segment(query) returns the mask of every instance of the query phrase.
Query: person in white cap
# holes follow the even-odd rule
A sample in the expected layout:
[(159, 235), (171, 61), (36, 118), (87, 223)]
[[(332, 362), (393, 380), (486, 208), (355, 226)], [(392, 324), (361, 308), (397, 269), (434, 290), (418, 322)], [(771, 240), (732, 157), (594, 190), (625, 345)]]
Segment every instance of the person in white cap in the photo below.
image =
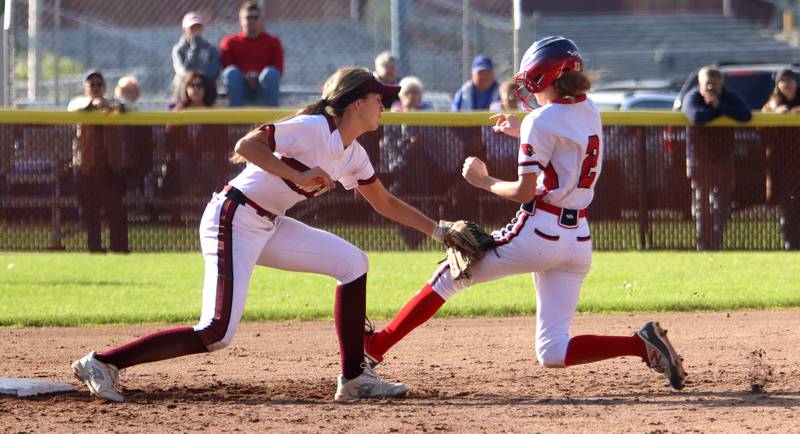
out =
[(194, 70), (202, 71), (208, 79), (209, 87), (205, 92), (216, 99), (216, 84), (220, 74), (220, 54), (217, 48), (202, 37), (204, 26), (203, 18), (196, 12), (189, 12), (183, 17), (181, 37), (172, 49), (172, 57), (175, 74), (174, 85), (174, 94), (176, 98), (183, 94), (181, 86), (187, 72)]

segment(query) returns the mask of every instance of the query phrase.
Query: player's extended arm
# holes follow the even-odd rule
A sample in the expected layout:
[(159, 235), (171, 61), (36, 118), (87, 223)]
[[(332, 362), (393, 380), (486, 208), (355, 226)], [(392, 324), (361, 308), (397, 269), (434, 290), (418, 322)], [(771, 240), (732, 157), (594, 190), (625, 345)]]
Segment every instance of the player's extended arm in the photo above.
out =
[(237, 154), (266, 171), (275, 175), (293, 182), (300, 185), (317, 186), (323, 186), (328, 189), (332, 189), (336, 186), (328, 174), (318, 166), (302, 172), (298, 171), (290, 167), (274, 155), (268, 145), (267, 134), (264, 130), (256, 129), (250, 132), (237, 142), (234, 149)]
[(368, 184), (358, 186), (358, 192), (368, 201), (375, 211), (385, 217), (394, 221), (413, 228), (425, 234), (430, 236), (437, 225), (437, 223), (412, 206), (406, 203), (386, 190), (380, 179)]
[(476, 187), (481, 188), (506, 199), (520, 203), (525, 203), (530, 202), (534, 198), (536, 191), (537, 174), (526, 174), (520, 175), (516, 181), (503, 181), (490, 176), (484, 163), (479, 159), (475, 157), (470, 157), (465, 160), (462, 170), (462, 176), (472, 185)]

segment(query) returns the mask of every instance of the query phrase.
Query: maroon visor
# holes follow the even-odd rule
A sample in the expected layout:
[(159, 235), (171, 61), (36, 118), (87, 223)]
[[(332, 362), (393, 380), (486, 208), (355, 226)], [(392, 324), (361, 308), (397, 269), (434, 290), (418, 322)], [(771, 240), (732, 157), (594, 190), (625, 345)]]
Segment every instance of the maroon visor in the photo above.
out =
[(373, 76), (372, 76), (360, 85), (359, 88), (363, 93), (365, 95), (371, 93), (377, 93), (381, 95), (383, 99), (392, 99), (398, 96), (401, 89), (400, 85), (392, 85), (383, 83)]

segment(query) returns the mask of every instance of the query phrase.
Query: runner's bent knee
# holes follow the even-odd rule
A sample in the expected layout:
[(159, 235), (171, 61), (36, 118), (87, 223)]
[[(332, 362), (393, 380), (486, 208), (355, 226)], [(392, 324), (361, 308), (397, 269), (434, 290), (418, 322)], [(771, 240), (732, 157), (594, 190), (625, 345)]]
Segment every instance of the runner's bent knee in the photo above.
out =
[(337, 281), (343, 284), (349, 283), (357, 279), (367, 273), (369, 265), (367, 255), (359, 249), (354, 247), (346, 252), (342, 252), (342, 266), (337, 268), (333, 277), (337, 278)]

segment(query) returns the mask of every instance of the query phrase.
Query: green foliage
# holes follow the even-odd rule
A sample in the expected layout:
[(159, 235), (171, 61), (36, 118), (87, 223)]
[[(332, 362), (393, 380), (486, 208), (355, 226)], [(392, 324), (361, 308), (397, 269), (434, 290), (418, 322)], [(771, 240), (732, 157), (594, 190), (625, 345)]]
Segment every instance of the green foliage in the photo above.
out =
[[(84, 65), (68, 57), (62, 56), (58, 59), (59, 71), (62, 77), (68, 75), (82, 75), (85, 71)], [(41, 77), (45, 79), (51, 79), (55, 77), (56, 65), (56, 58), (52, 53), (46, 52), (41, 56)], [(15, 80), (27, 80), (28, 72), (27, 56), (17, 56), (17, 60), (15, 63)]]
[[(151, 323), (195, 323), (200, 313), (204, 261), (199, 253), (179, 253), (112, 255), (93, 255), (77, 253), (20, 253), (0, 252), (0, 326), (13, 326)], [(595, 254), (593, 267), (584, 284), (578, 311), (583, 313), (755, 309), (800, 307), (800, 254), (780, 252), (766, 253), (603, 252)], [(331, 277), (258, 268), (253, 276), (245, 310), (245, 320), (306, 320), (331, 318), (335, 281)], [(439, 253), (381, 253), (371, 252), (368, 288), (368, 314), (373, 319), (389, 319), (428, 279), (443, 255)], [(519, 275), (472, 287), (453, 297), (440, 312), (441, 316), (532, 315), (536, 308), (534, 289), (530, 275)]]

